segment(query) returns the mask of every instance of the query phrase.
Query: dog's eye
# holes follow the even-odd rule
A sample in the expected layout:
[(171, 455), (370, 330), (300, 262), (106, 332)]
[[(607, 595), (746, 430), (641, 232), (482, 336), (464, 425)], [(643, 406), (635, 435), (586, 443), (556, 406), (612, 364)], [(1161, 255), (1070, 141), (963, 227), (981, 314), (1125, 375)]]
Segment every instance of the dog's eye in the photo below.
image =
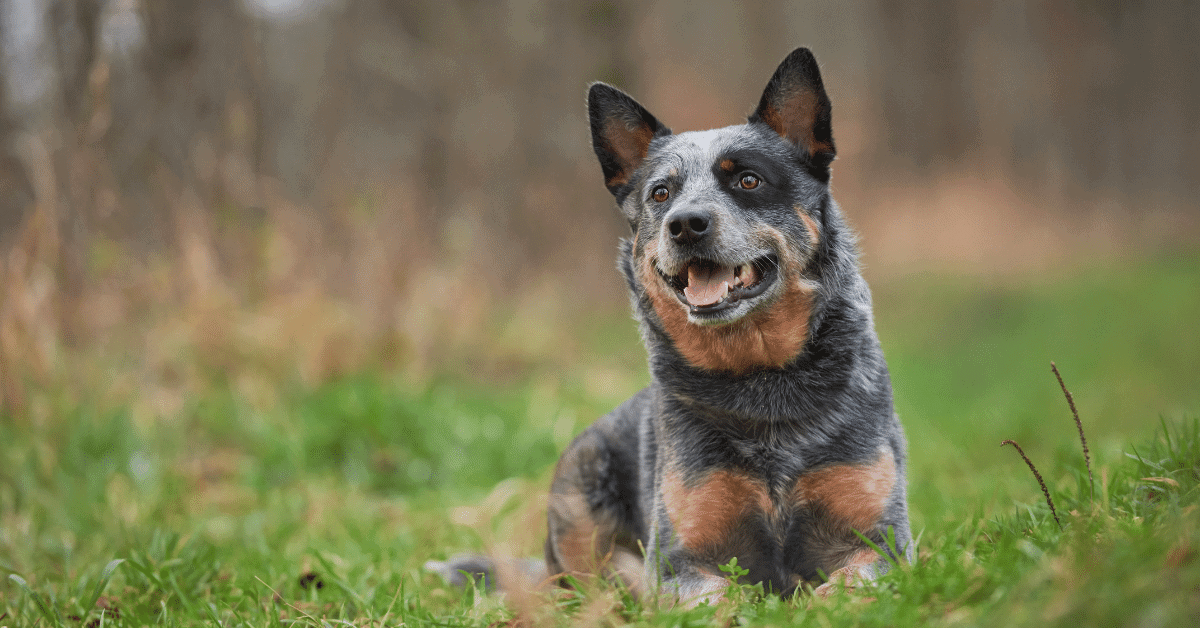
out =
[(740, 186), (744, 189), (748, 190), (755, 189), (760, 184), (760, 179), (754, 175), (746, 174), (740, 180)]
[(665, 202), (669, 197), (669, 190), (664, 186), (658, 186), (653, 190), (652, 195), (653, 200), (659, 203)]

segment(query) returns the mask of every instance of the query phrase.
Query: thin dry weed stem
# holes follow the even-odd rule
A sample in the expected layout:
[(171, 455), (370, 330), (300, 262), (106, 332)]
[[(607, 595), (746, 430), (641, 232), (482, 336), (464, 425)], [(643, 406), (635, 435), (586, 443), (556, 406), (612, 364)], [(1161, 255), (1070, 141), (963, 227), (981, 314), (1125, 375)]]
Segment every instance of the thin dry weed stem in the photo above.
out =
[(1048, 505), (1054, 518), (1060, 529), (1062, 529), (1062, 525), (1057, 515), (1056, 509), (1053, 502), (1047, 487), (1041, 475), (1033, 463), (1026, 455), (1018, 443), (1012, 440), (1004, 440), (1000, 446), (1008, 445), (1012, 445), (1017, 451), (1032, 472), (1040, 486), (1045, 496)]
[(1051, 366), (1053, 372), (1062, 390), (1067, 401), (1077, 427), (1085, 460), (1085, 464), (1088, 474), (1091, 498), (1094, 502), (1094, 481), (1092, 471), (1090, 464), (1090, 454), (1084, 430), (1071, 393), (1066, 386), (1053, 360)]

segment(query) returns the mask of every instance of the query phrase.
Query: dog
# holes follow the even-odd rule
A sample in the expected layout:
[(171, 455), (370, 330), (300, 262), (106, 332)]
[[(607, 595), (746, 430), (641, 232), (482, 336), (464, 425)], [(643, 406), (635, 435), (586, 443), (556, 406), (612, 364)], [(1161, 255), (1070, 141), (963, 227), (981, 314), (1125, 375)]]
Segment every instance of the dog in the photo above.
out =
[[(628, 94), (601, 82), (590, 85), (588, 107), (592, 141), (607, 186), (632, 232), (619, 246), (619, 264), (649, 357), (652, 383), (578, 435), (559, 459), (550, 489), (545, 561), (526, 570), (550, 579), (604, 577), (621, 581), (635, 596), (666, 595), (689, 605), (719, 600), (730, 584), (719, 568), (736, 558), (748, 581), (785, 596), (812, 587), (820, 596), (878, 575), (912, 552), (906, 499), (905, 438), (894, 409), (888, 369), (874, 327), (870, 292), (859, 271), (855, 240), (830, 192), (830, 168), (836, 154), (831, 127), (831, 106), (813, 53), (801, 47), (786, 57), (772, 76), (747, 123), (713, 130), (674, 134)], [(430, 565), (462, 583), (464, 574), (496, 575), (493, 564), (476, 556)]]

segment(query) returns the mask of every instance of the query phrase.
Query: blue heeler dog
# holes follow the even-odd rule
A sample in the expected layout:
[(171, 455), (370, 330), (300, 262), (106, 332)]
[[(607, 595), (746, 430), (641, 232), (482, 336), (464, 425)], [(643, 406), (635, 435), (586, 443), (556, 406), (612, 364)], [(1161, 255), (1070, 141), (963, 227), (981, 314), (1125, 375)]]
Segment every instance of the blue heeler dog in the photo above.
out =
[[(718, 568), (736, 557), (751, 581), (786, 596), (807, 584), (819, 594), (881, 573), (890, 562), (862, 539), (902, 555), (911, 553), (905, 477), (905, 439), (894, 410), (889, 374), (873, 325), (871, 294), (859, 271), (854, 239), (829, 191), (830, 166), (835, 156), (830, 103), (812, 53), (803, 47), (790, 54), (777, 69), (747, 123), (713, 130), (674, 134), (629, 95), (602, 82), (591, 85), (588, 100), (593, 145), (608, 189), (631, 227), (632, 237), (621, 244), (619, 259), (648, 353), (653, 382), (577, 437), (559, 460), (550, 493), (545, 561), (533, 570), (541, 578), (602, 576), (621, 580), (638, 596), (655, 590), (690, 604), (720, 598), (729, 583)], [(476, 556), (431, 565), (461, 582), (465, 574), (492, 574), (496, 565)]]

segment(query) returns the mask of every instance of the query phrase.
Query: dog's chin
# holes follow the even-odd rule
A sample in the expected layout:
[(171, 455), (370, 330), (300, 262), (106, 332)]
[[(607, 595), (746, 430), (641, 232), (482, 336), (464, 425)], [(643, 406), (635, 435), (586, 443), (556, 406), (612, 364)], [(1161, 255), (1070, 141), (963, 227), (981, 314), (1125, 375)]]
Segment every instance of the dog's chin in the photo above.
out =
[[(682, 306), (686, 308), (689, 323), (702, 326), (721, 326), (736, 322), (777, 300), (780, 290), (778, 258), (771, 254), (734, 267), (727, 267), (703, 260), (694, 259), (684, 264), (682, 272), (673, 276), (659, 271), (659, 278), (675, 294)], [(704, 288), (693, 291), (689, 285), (689, 277), (697, 277), (697, 271), (690, 269), (694, 266), (708, 278), (723, 272), (732, 280), (723, 282), (711, 280)]]

